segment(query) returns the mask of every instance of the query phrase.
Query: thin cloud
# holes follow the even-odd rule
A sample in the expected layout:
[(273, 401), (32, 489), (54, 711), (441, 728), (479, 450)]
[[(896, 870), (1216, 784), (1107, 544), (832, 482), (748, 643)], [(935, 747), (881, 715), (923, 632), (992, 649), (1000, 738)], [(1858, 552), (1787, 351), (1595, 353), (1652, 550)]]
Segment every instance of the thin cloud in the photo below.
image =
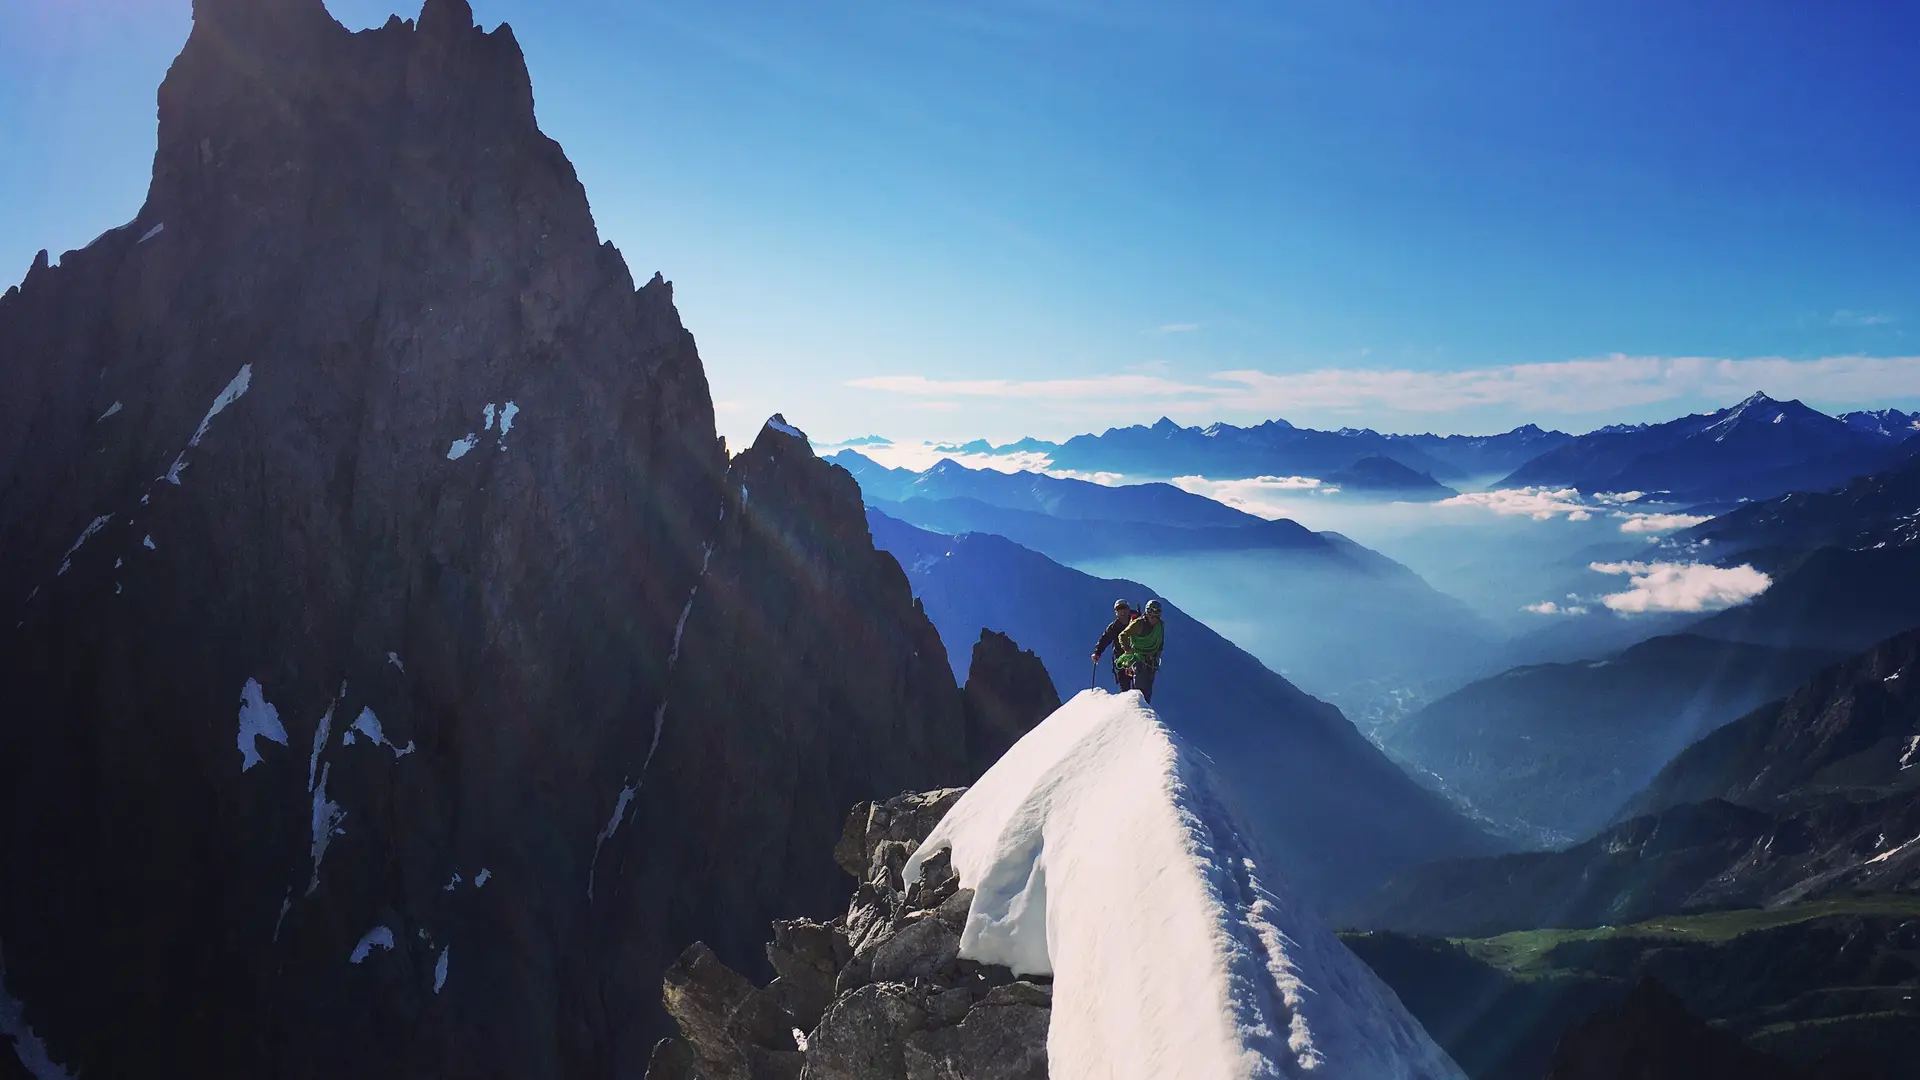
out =
[(1096, 398), (1107, 406), (1126, 403), (1184, 414), (1252, 413), (1277, 416), (1296, 409), (1377, 410), (1411, 413), (1441, 413), (1488, 407), (1508, 407), (1534, 413), (1589, 414), (1692, 397), (1733, 401), (1763, 386), (1774, 396), (1863, 403), (1920, 395), (1920, 356), (1835, 356), (1818, 359), (1614, 356), (1447, 371), (1425, 371), (1334, 368), (1279, 374), (1255, 370), (1228, 370), (1191, 380), (1123, 373), (1084, 378), (1037, 380), (1004, 379), (942, 380), (915, 375), (874, 376), (850, 381), (849, 386), (911, 396), (1041, 400), (1070, 404)]
[(1589, 610), (1586, 606), (1578, 604), (1562, 605), (1553, 601), (1545, 601), (1541, 603), (1523, 606), (1523, 610), (1537, 614), (1575, 616), (1587, 614)]
[(1771, 587), (1772, 578), (1748, 564), (1729, 568), (1697, 563), (1595, 562), (1589, 568), (1603, 574), (1628, 576), (1630, 587), (1627, 591), (1605, 595), (1601, 601), (1610, 609), (1620, 613), (1681, 612), (1695, 613), (1721, 610), (1752, 599)]
[(1191, 396), (1208, 392), (1205, 386), (1183, 383), (1157, 376), (1133, 374), (1113, 374), (1090, 378), (1039, 380), (986, 379), (982, 380), (936, 380), (917, 375), (879, 376), (850, 380), (848, 386), (912, 396), (933, 397), (972, 397), (1074, 401), (1092, 397), (1111, 399), (1149, 399), (1163, 395)]
[(1200, 323), (1170, 323), (1157, 326), (1156, 333), (1163, 334), (1190, 333), (1200, 329)]
[(1887, 325), (1898, 321), (1897, 317), (1886, 313), (1862, 312), (1843, 309), (1834, 312), (1830, 320), (1831, 324), (1838, 327), (1859, 328)]

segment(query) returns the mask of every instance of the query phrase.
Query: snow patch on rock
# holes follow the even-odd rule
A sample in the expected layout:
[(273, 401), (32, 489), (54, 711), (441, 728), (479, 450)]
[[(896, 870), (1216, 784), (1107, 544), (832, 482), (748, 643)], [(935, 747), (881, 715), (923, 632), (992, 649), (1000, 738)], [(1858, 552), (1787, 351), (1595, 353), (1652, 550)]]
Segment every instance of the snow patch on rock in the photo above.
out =
[(477, 434), (470, 432), (463, 439), (452, 441), (446, 456), (448, 460), (457, 460), (464, 456), (477, 445)]
[(509, 400), (503, 406), (499, 415), (499, 445), (504, 451), (506, 437), (514, 424), (515, 418), (520, 410), (516, 402)]
[(1869, 865), (1882, 863), (1891, 859), (1915, 845), (1920, 843), (1920, 835), (1865, 861)]
[(254, 678), (248, 678), (241, 691), (238, 724), (237, 746), (243, 757), (242, 772), (247, 771), (264, 760), (257, 750), (257, 740), (261, 737), (283, 746), (288, 745), (288, 735), (275, 706), (265, 700), (262, 687)]
[(404, 747), (398, 747), (388, 740), (376, 715), (370, 707), (364, 707), (361, 712), (343, 735), (343, 745), (355, 745), (356, 733), (364, 737), (373, 744), (386, 746), (393, 752), (396, 758), (407, 756), (416, 750), (415, 744), (411, 741)]
[[(330, 735), (331, 723), (339, 698), (336, 698), (328, 707), (319, 721), (311, 749), (308, 788), (310, 792), (314, 789), (316, 772), (322, 752)], [(340, 696), (343, 697), (345, 692), (345, 682), (341, 687)]]
[(142, 546), (149, 550), (158, 550), (150, 534), (143, 536)]
[(433, 991), (438, 996), (445, 984), (447, 975), (450, 946), (446, 946), (441, 949), (435, 965)]
[(594, 894), (594, 880), (598, 857), (603, 844), (613, 836), (625, 817), (638, 790), (638, 783), (627, 782), (623, 786), (617, 798), (613, 812), (603, 829), (597, 834), (592, 861), (590, 867), (587, 897), (591, 902)]
[(137, 244), (143, 244), (161, 234), (164, 231), (165, 225), (164, 221), (156, 224), (142, 235), (137, 242)]
[(76, 540), (63, 555), (61, 563), (55, 575), (62, 576), (71, 569), (71, 558), (83, 547), (87, 540), (102, 530), (111, 519), (111, 514), (96, 517), (86, 527)]
[(486, 868), (483, 868), (475, 877), (473, 882), (475, 889), (484, 888), (492, 876), (490, 870)]
[(404, 664), (394, 651), (389, 651), (386, 655), (388, 663), (398, 669), (404, 674), (405, 670)]
[(776, 413), (767, 420), (765, 426), (783, 434), (799, 439), (805, 442), (809, 442), (808, 437), (801, 431), (787, 422), (782, 414)]
[(946, 849), (963, 886), (976, 890), (959, 945), (961, 957), (1054, 977), (1047, 1069), (1056, 1078), (1220, 1080), (1307, 1074), (1389, 1080), (1464, 1080), (1464, 1075), (1387, 989), (1292, 893), (1224, 807), (1205, 759), (1159, 722), (1137, 693), (1115, 694), (1085, 690), (1020, 740), (953, 807), (908, 863), (902, 876), (916, 880), (923, 860)]
[(122, 411), (123, 407), (122, 403), (116, 400), (96, 419), (96, 423), (102, 421), (115, 415)]
[(380, 925), (372, 928), (359, 940), (349, 957), (349, 963), (360, 964), (366, 960), (374, 948), (378, 948), (391, 951), (395, 945), (393, 932), (388, 926)]
[(347, 814), (340, 805), (329, 800), (326, 791), (327, 778), (330, 772), (330, 762), (322, 766), (318, 783), (313, 789), (311, 815), (311, 853), (312, 870), (310, 883), (305, 895), (311, 895), (318, 888), (321, 866), (325, 851), (334, 836), (345, 834), (340, 826)]
[(188, 443), (189, 448), (198, 446), (207, 432), (213, 418), (244, 395), (250, 385), (251, 363), (245, 364), (216, 398)]

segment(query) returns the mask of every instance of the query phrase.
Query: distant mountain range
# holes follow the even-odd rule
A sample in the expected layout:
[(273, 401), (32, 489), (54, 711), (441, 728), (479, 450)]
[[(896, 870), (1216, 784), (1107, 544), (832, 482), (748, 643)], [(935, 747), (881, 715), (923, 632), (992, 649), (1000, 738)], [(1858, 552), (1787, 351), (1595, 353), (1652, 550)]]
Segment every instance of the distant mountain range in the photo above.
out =
[(1545, 926), (1574, 927), (1625, 923), (1658, 915), (1723, 908), (1769, 906), (1850, 893), (1920, 888), (1920, 640), (1917, 630), (1899, 635), (1842, 664), (1823, 670), (1783, 701), (1761, 708), (1696, 743), (1671, 762), (1632, 803), (1642, 813), (1566, 851), (1440, 862), (1413, 871), (1367, 904), (1361, 921), (1369, 926), (1421, 933), (1476, 936)]
[(1609, 428), (1580, 436), (1525, 463), (1500, 481), (1497, 487), (1573, 487), (1585, 492), (1641, 492), (1672, 503), (1710, 504), (1769, 498), (1797, 490), (1820, 490), (1885, 467), (1902, 457), (1899, 415), (1848, 414), (1852, 419), (1827, 416), (1796, 401), (1778, 402), (1758, 392), (1736, 405), (1713, 413), (1693, 415), (1660, 424)]
[(1218, 479), (1270, 475), (1323, 477), (1373, 455), (1390, 459), (1413, 471), (1448, 480), (1497, 477), (1574, 437), (1528, 425), (1501, 434), (1484, 436), (1383, 434), (1369, 429), (1317, 430), (1297, 427), (1280, 418), (1245, 428), (1223, 423), (1186, 428), (1164, 417), (1153, 424), (1108, 429), (1105, 433), (1078, 435), (1059, 444), (1031, 438), (996, 446), (982, 440), (949, 447), (953, 452), (1006, 454), (1024, 452), (1046, 454), (1055, 468), (1087, 472), (1115, 472), (1144, 479), (1196, 474)]
[(827, 459), (854, 472), (868, 506), (916, 526), (942, 534), (991, 533), (1093, 574), (1153, 580), (1268, 664), (1342, 707), (1364, 725), (1382, 698), (1481, 662), (1493, 649), (1493, 632), (1464, 604), (1436, 590), (1407, 567), (1337, 533), (1312, 531), (1289, 519), (1266, 520), (1164, 483), (1110, 486), (1040, 474), (968, 469), (948, 459), (921, 473), (885, 468), (848, 449)]
[[(850, 449), (825, 458), (851, 471), (868, 498), (895, 502), (969, 499), (998, 508), (1037, 513), (1058, 519), (1092, 522), (1153, 522), (1178, 528), (1245, 527), (1261, 523), (1265, 520), (1166, 483), (1108, 485), (1032, 472), (1009, 472), (968, 468), (948, 458), (921, 472), (883, 467)], [(1290, 530), (1309, 535), (1304, 528), (1289, 520)]]
[(1313, 532), (1292, 519), (1267, 520), (1165, 483), (1107, 485), (1037, 473), (968, 468), (948, 458), (921, 472), (884, 467), (850, 449), (825, 458), (853, 473), (868, 504), (921, 527), (944, 533), (985, 532), (1001, 535), (1065, 561), (1149, 552), (1288, 550), (1329, 558), (1355, 569), (1410, 571), (1344, 538)]
[(1908, 439), (1920, 434), (1920, 412), (1905, 412), (1895, 409), (1868, 410), (1841, 414), (1839, 418), (1855, 428), (1897, 441)]
[[(1166, 660), (1153, 701), (1163, 719), (1211, 756), (1295, 885), (1328, 910), (1338, 908), (1415, 865), (1441, 855), (1490, 851), (1497, 843), (1394, 765), (1333, 707), (1306, 694), (1175, 604), (1168, 602)], [(954, 670), (963, 672), (971, 657), (965, 650), (985, 628), (1002, 631), (1039, 655), (1060, 691), (1068, 696), (1093, 680), (1111, 686), (1106, 660), (1095, 667), (1088, 658), (1117, 597), (1142, 602), (1155, 592), (1136, 581), (1105, 579), (1076, 571), (1002, 537), (979, 534), (951, 537), (923, 531), (877, 511), (868, 511), (875, 545), (894, 554), (948, 646)]]
[[(1430, 492), (1463, 482), (1492, 487), (1574, 487), (1590, 493), (1639, 491), (1668, 502), (1727, 506), (1797, 490), (1822, 490), (1897, 460), (1896, 444), (1920, 437), (1920, 414), (1889, 409), (1826, 415), (1795, 401), (1780, 402), (1758, 392), (1736, 406), (1656, 424), (1613, 424), (1579, 436), (1529, 425), (1487, 436), (1380, 433), (1371, 429), (1314, 430), (1276, 419), (1249, 427), (1218, 423), (1204, 427), (1181, 426), (1170, 419), (1076, 436), (1060, 443), (1030, 438), (996, 446), (984, 440), (935, 447), (958, 454), (1002, 455), (1028, 453), (1045, 455), (1054, 469), (1154, 479), (1198, 474), (1214, 479), (1301, 475), (1340, 484), (1347, 492)], [(842, 444), (847, 447), (885, 444), (872, 436)], [(1433, 485), (1412, 482), (1425, 473)], [(1404, 468), (1384, 471), (1382, 460)]]

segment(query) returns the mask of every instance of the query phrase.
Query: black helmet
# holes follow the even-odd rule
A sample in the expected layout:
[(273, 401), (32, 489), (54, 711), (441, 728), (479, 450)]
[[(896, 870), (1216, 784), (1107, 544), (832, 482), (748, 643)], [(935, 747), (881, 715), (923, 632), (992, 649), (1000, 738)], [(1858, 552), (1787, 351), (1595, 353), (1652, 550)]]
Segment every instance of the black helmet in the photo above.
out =
[(1144, 609), (1144, 614), (1157, 615), (1161, 613), (1161, 604), (1158, 599), (1154, 599), (1147, 602)]

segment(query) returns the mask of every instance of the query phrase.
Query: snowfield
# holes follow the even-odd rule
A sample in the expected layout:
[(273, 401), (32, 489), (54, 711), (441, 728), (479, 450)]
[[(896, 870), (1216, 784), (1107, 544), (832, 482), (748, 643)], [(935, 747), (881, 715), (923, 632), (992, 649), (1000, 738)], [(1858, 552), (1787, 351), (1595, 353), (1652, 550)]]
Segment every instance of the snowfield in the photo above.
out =
[(1097, 689), (1083, 691), (1019, 741), (952, 809), (905, 868), (907, 881), (918, 878), (922, 860), (945, 848), (963, 885), (976, 890), (959, 955), (1055, 978), (1047, 1066), (1053, 1080), (1144, 1080), (1315, 1077), (1346, 1080), (1464, 1080), (1464, 1075), (1406, 1011), (1395, 995), (1306, 908), (1245, 836), (1218, 796), (1207, 760), (1164, 726), (1136, 691), (1116, 696)]

